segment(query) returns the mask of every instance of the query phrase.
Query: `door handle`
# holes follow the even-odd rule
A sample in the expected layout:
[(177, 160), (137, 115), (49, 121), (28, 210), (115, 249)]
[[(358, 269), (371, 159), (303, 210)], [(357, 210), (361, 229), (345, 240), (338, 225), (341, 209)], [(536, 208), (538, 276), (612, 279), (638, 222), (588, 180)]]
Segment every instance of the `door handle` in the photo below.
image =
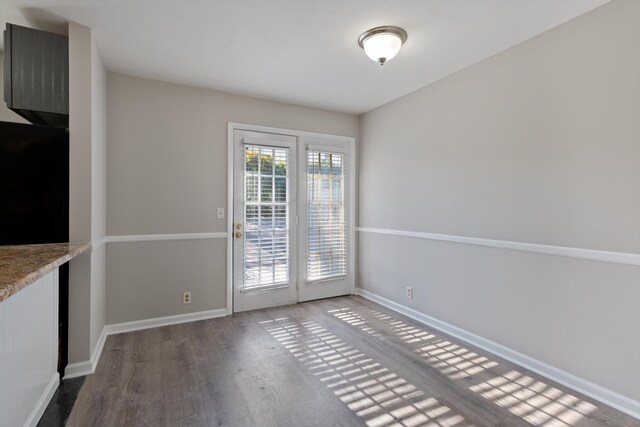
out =
[(235, 226), (236, 229), (239, 230), (242, 228), (242, 224), (240, 223), (236, 223)]
[(237, 238), (241, 238), (242, 236), (242, 232), (238, 231), (235, 233), (235, 237)]

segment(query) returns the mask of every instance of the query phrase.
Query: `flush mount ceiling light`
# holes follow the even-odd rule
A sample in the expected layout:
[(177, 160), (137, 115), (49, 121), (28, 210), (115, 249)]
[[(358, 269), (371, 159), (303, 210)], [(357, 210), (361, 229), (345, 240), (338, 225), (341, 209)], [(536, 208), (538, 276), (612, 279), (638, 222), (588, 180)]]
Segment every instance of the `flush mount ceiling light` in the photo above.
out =
[(359, 46), (363, 49), (368, 57), (382, 65), (387, 61), (396, 56), (402, 45), (406, 41), (408, 36), (406, 31), (401, 28), (394, 26), (381, 26), (370, 29), (359, 36), (358, 42)]

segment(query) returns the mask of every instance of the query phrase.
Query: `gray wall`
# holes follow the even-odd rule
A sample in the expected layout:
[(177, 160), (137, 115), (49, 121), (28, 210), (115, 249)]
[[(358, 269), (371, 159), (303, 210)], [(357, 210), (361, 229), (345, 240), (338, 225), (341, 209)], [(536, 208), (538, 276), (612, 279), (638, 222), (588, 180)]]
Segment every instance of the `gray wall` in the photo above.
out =
[(106, 235), (106, 160), (107, 138), (107, 72), (102, 60), (94, 37), (92, 35), (91, 64), (91, 147), (92, 151), (91, 162), (91, 240), (94, 246), (92, 254), (91, 289), (91, 324), (90, 349), (94, 350), (105, 323), (106, 301), (106, 249), (103, 243)]
[(69, 129), (70, 139), (70, 241), (90, 241), (96, 246), (90, 253), (86, 253), (70, 261), (69, 332), (69, 363), (88, 361), (94, 349), (105, 322), (105, 248), (99, 244), (105, 233), (106, 183), (106, 72), (90, 29), (72, 22), (69, 26), (70, 113)]
[[(78, 24), (69, 24), (69, 159), (69, 237), (71, 241), (91, 241), (91, 30)], [(91, 353), (90, 341), (91, 285), (91, 253), (85, 253), (69, 262), (69, 363), (87, 361)]]
[[(350, 136), (358, 136), (358, 116), (302, 107), (111, 73), (108, 72), (107, 235), (132, 235), (219, 232), (226, 232), (226, 220), (216, 220), (216, 207), (227, 207), (227, 122), (236, 122)], [(109, 243), (107, 250), (107, 303), (106, 322), (110, 324), (222, 308), (226, 306), (226, 239)], [(183, 290), (192, 290), (193, 304), (182, 305), (181, 298)]]
[[(360, 227), (375, 227), (634, 253), (640, 252), (640, 29), (640, 1), (614, 1), (526, 42), (362, 116), (360, 154)], [(359, 284), (365, 289), (492, 340), (636, 400), (640, 399), (640, 267), (370, 233), (360, 233)], [(404, 298), (405, 286), (414, 286), (414, 300)]]

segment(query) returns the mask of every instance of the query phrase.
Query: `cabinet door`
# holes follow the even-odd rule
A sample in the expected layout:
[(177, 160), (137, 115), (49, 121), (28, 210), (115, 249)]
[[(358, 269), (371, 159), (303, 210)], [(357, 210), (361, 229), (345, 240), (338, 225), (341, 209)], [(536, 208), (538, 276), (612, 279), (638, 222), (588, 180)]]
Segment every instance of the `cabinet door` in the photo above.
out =
[(68, 38), (63, 35), (32, 29), (11, 24), (7, 24), (5, 35), (5, 100), (9, 108), (57, 114), (68, 114)]

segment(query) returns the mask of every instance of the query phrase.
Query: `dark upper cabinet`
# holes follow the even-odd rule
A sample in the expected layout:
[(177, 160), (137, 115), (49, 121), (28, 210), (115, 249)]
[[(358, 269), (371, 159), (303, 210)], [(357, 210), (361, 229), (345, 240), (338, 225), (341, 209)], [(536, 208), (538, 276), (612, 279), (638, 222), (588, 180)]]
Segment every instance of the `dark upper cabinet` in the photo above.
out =
[(32, 123), (51, 126), (68, 127), (69, 101), (69, 84), (68, 37), (62, 35), (24, 27), (7, 23), (4, 35), (5, 54), (4, 59), (4, 97), (8, 107)]

